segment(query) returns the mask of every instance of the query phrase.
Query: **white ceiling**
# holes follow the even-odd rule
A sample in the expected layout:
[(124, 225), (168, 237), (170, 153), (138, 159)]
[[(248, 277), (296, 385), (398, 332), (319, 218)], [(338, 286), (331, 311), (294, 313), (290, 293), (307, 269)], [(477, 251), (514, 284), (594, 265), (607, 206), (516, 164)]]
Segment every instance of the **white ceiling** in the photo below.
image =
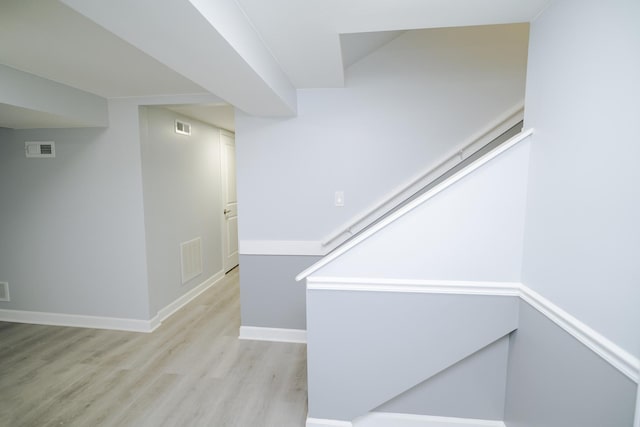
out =
[[(152, 0), (88, 0), (0, 0), (0, 63), (107, 98), (211, 93), (249, 112), (254, 104), (256, 113), (282, 115), (289, 84), (296, 88), (343, 87), (344, 69), (408, 29), (495, 24), (531, 21), (550, 0), (214, 0), (172, 0), (171, 4)], [(213, 121), (228, 129), (234, 125), (228, 120), (232, 109), (206, 105), (202, 111), (182, 105), (176, 111), (201, 119), (218, 115)], [(1, 112), (9, 122), (9, 111), (6, 105)], [(184, 13), (188, 20), (177, 19), (176, 13)], [(48, 126), (54, 118), (49, 117), (44, 121)]]
[(33, 74), (107, 98), (175, 94), (200, 93), (207, 92), (202, 88), (66, 6), (54, 0), (0, 0), (0, 63)]
[(405, 33), (405, 31), (393, 31), (373, 32), (361, 33), (341, 34), (340, 38), (342, 54), (342, 61), (345, 69), (362, 59), (385, 44)]
[(343, 85), (344, 75), (339, 35), (349, 33), (392, 31), (425, 28), (447, 27), (529, 22), (546, 6), (550, 0), (330, 0), (237, 0), (296, 88), (339, 87)]

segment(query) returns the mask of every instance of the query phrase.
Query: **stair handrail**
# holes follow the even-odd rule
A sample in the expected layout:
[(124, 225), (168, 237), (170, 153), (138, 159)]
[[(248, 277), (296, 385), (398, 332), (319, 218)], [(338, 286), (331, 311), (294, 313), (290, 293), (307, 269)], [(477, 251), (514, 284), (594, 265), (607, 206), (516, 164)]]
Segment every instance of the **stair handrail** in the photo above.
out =
[(532, 135), (535, 131), (531, 128), (522, 131), (502, 144), (494, 148), (490, 151), (436, 185), (425, 193), (403, 206), (386, 217), (363, 231), (352, 239), (345, 242), (315, 263), (300, 273), (295, 278), (296, 281), (301, 281), (324, 266), (328, 264), (398, 219), (432, 198), (501, 154)]
[(479, 143), (485, 141), (490, 141), (523, 119), (524, 113), (524, 102), (521, 101), (480, 131), (470, 137), (462, 144), (462, 148), (457, 149), (451, 154), (437, 164), (410, 181), (409, 183), (401, 186), (366, 210), (332, 233), (320, 242), (323, 248), (347, 233), (353, 235), (354, 228), (383, 208), (399, 198), (420, 184), (420, 188), (425, 185), (424, 181), (455, 159), (462, 161), (477, 150), (471, 151), (469, 150)]

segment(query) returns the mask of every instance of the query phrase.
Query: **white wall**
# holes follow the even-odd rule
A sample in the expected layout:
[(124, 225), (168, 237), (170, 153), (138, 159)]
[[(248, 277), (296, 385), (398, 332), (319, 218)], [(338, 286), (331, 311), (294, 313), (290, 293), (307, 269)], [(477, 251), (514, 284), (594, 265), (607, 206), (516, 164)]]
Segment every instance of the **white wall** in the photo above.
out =
[(536, 128), (532, 146), (523, 271), (523, 282), (636, 356), (640, 356), (640, 262), (640, 177), (637, 123), (640, 116), (640, 3), (634, 0), (599, 1), (595, 0), (563, 0), (554, 2), (532, 25), (527, 85), (525, 126)]
[[(105, 129), (47, 129), (16, 131), (6, 131), (0, 146), (0, 281), (9, 281), (11, 302), (0, 302), (0, 309), (10, 309), (140, 319), (149, 319), (142, 190), (137, 106), (127, 101), (109, 101), (110, 127)], [(56, 144), (56, 159), (26, 159), (24, 153), (25, 140), (53, 140)]]
[[(409, 31), (347, 69), (346, 87), (341, 89), (311, 89), (299, 91), (298, 117), (287, 119), (257, 118), (238, 112), (236, 119), (236, 136), (238, 163), (238, 196), (242, 211), (240, 218), (240, 240), (320, 240), (340, 225), (447, 154), (456, 146), (523, 99), (528, 35), (528, 25), (499, 26)], [(345, 206), (340, 208), (333, 206), (335, 190), (345, 191)]]
[(520, 280), (525, 217), (527, 178), (527, 167), (529, 160), (529, 141), (522, 141), (452, 185), (424, 203), (318, 270), (312, 276), (371, 278), (515, 282)]
[[(146, 249), (148, 265), (150, 303), (152, 315), (216, 273), (222, 273), (222, 211), (220, 163), (220, 138), (219, 129), (196, 120), (185, 117), (160, 107), (140, 107), (140, 118), (145, 225), (146, 229)], [(202, 238), (203, 273), (183, 285), (181, 280), (180, 244), (198, 237)], [(192, 134), (188, 136), (177, 134), (174, 130), (175, 119), (180, 119), (192, 124)]]

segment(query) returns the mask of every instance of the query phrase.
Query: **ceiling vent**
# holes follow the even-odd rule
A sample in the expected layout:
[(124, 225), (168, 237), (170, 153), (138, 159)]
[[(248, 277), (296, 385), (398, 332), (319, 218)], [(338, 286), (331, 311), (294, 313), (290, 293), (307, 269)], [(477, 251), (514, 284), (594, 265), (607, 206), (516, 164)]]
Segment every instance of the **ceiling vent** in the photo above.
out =
[(55, 158), (55, 143), (52, 141), (25, 141), (25, 153), (27, 158)]
[(179, 134), (186, 135), (191, 135), (191, 124), (189, 123), (178, 120), (176, 120), (175, 123), (175, 132)]

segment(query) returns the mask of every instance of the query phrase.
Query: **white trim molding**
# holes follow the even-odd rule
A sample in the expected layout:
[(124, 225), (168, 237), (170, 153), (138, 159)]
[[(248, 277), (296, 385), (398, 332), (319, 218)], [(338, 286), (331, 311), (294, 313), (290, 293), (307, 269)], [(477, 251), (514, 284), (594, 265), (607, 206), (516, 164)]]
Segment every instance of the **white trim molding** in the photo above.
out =
[(501, 420), (490, 420), (463, 418), (422, 415), (394, 413), (372, 412), (353, 421), (353, 427), (505, 427), (505, 423)]
[(426, 293), (462, 294), (469, 295), (512, 296), (520, 296), (520, 282), (498, 282), (427, 280), (397, 279), (338, 278), (334, 277), (307, 277), (307, 290), (333, 290), (348, 291), (381, 292)]
[(150, 333), (155, 329), (151, 320), (106, 317), (56, 313), (27, 311), (19, 310), (0, 310), (0, 321), (57, 326), (90, 328)]
[(638, 383), (640, 376), (640, 360), (577, 319), (550, 301), (526, 286), (521, 284), (521, 298), (531, 306), (540, 312), (583, 344), (635, 382)]
[(273, 328), (249, 326), (241, 326), (239, 332), (239, 339), (244, 340), (253, 340), (279, 342), (298, 343), (306, 343), (306, 338), (307, 334), (306, 330)]
[(239, 243), (239, 253), (242, 255), (292, 255), (315, 256), (325, 256), (328, 252), (329, 248), (323, 248), (320, 241), (287, 241), (265, 240), (241, 240)]
[(306, 423), (306, 427), (505, 427), (505, 423), (500, 420), (487, 420), (436, 416), (394, 413), (372, 412), (356, 419), (352, 422), (332, 419), (323, 419), (307, 417)]
[(346, 242), (317, 262), (312, 265), (296, 276), (296, 281), (302, 280), (339, 257), (400, 218), (405, 215), (473, 172), (519, 143), (525, 140), (533, 134), (533, 129), (529, 129), (518, 134), (465, 167), (429, 190), (417, 198), (374, 225), (364, 231), (351, 240)]
[(348, 421), (335, 420), (331, 419), (323, 419), (307, 417), (306, 422), (306, 427), (351, 427), (354, 425)]
[(221, 270), (210, 277), (203, 282), (158, 311), (157, 315), (151, 319), (151, 322), (154, 330), (165, 320), (171, 316), (201, 294), (217, 283), (225, 277), (225, 272)]
[(478, 295), (499, 296), (517, 296), (553, 322), (632, 380), (638, 384), (640, 377), (640, 359), (623, 349), (571, 315), (567, 312), (520, 282), (506, 282), (427, 280), (360, 278), (326, 277), (307, 277), (307, 290), (312, 291), (385, 292)]
[(154, 331), (162, 322), (224, 277), (224, 272), (218, 272), (159, 311), (155, 317), (149, 320), (70, 314), (13, 310), (0, 310), (0, 321), (45, 325), (71, 327), (77, 327), (149, 333)]

